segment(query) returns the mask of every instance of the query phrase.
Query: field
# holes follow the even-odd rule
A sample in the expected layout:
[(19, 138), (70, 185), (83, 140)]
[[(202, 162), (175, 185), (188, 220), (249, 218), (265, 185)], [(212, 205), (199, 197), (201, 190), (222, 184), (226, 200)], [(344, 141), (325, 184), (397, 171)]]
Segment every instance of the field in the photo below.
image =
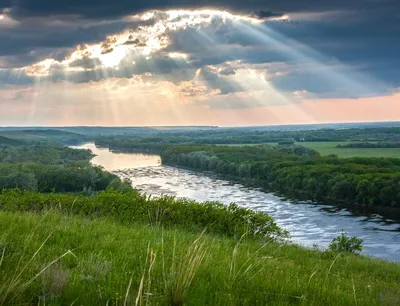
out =
[(325, 155), (334, 154), (340, 157), (346, 158), (347, 157), (385, 157), (400, 158), (400, 148), (336, 148), (337, 145), (342, 144), (346, 144), (343, 142), (303, 142), (299, 144), (309, 148), (314, 149), (324, 156)]
[(216, 235), (208, 235), (170, 228), (164, 229), (154, 224), (133, 223), (126, 225), (104, 218), (93, 219), (64, 215), (54, 212), (41, 214), (0, 212), (0, 305), (20, 304), (51, 305), (355, 305), (398, 305), (400, 288), (400, 267), (396, 264), (359, 256), (309, 250), (292, 245), (268, 243), (252, 240), (238, 240)]
[[(317, 151), (324, 156), (334, 154), (338, 156), (343, 158), (352, 157), (379, 157), (400, 158), (400, 148), (336, 148), (337, 145), (342, 144), (346, 144), (346, 142), (299, 142), (297, 144), (313, 149)], [(259, 145), (261, 144), (232, 144), (229, 146), (250, 146)], [(277, 145), (277, 143), (263, 143), (269, 145)]]

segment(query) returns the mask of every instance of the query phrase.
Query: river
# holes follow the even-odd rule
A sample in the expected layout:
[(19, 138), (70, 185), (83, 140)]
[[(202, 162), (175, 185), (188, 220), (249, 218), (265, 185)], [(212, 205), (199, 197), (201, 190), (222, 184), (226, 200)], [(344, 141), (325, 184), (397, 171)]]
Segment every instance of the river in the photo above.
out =
[(345, 209), (339, 210), (330, 206), (301, 201), (290, 201), (279, 197), (271, 193), (266, 193), (254, 188), (249, 188), (220, 178), (177, 168), (161, 165), (159, 155), (152, 155), (131, 153), (114, 153), (106, 149), (96, 148), (93, 142), (73, 148), (90, 149), (97, 156), (92, 160), (93, 164), (99, 165), (123, 178), (129, 178), (136, 189), (155, 196), (170, 195), (189, 198), (200, 201), (219, 201), (227, 204), (234, 202), (239, 205), (270, 214), (280, 226), (290, 231), (292, 241), (305, 246), (311, 246), (316, 245), (321, 248), (326, 248), (332, 239), (343, 231), (363, 239), (364, 254), (400, 262), (400, 223), (386, 219), (377, 215), (371, 217), (357, 216)]

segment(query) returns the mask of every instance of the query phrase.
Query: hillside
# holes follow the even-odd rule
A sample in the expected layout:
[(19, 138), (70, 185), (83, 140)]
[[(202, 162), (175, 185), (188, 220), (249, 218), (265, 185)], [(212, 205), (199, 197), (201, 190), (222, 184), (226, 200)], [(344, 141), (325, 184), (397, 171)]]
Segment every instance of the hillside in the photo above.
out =
[[(31, 193), (20, 194), (10, 191), (0, 196), (0, 287), (1, 305), (22, 304), (72, 305), (321, 305), (398, 305), (400, 289), (400, 268), (397, 264), (349, 254), (306, 249), (293, 245), (247, 235), (233, 235), (230, 229), (225, 232), (218, 227), (224, 219), (234, 217), (227, 225), (236, 219), (238, 223), (230, 228), (234, 230), (240, 227), (244, 209), (236, 211), (166, 198), (152, 201), (145, 196), (135, 196), (106, 192), (95, 198), (76, 197), (64, 195), (42, 195)], [(208, 227), (204, 222), (210, 222)]]
[(0, 145), (4, 144), (5, 145), (10, 145), (15, 146), (20, 145), (23, 143), (19, 141), (18, 140), (5, 137), (1, 136), (0, 137)]
[(65, 144), (72, 144), (81, 143), (87, 141), (87, 137), (81, 134), (65, 131), (56, 130), (50, 129), (32, 129), (18, 130), (8, 129), (6, 130), (0, 130), (0, 136), (23, 141), (43, 141), (50, 140)]

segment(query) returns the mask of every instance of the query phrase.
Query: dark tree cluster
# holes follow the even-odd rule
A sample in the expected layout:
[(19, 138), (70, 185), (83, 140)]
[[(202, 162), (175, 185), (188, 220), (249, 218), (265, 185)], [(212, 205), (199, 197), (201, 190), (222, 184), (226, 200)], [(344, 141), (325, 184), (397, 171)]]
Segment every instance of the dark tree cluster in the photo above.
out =
[(400, 142), (355, 142), (357, 143), (352, 143), (340, 144), (335, 147), (339, 148), (363, 148), (361, 149), (368, 148), (400, 148)]
[(23, 190), (46, 192), (83, 192), (89, 194), (93, 192), (106, 189), (112, 187), (119, 190), (127, 190), (131, 189), (129, 182), (122, 182), (116, 175), (102, 170), (101, 168), (92, 166), (89, 161), (94, 156), (90, 150), (78, 150), (48, 142), (26, 143), (21, 142), (16, 145), (0, 145), (0, 190), (4, 189), (19, 188)]

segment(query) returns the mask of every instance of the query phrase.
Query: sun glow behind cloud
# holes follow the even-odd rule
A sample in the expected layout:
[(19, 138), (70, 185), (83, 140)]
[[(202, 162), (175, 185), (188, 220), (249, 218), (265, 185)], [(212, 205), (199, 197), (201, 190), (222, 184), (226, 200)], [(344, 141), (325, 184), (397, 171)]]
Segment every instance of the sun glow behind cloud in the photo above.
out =
[[(130, 51), (134, 51), (136, 55), (145, 55), (149, 57), (154, 53), (165, 48), (170, 44), (167, 33), (183, 30), (189, 27), (194, 28), (200, 28), (208, 25), (216, 19), (219, 23), (223, 24), (229, 21), (235, 22), (240, 20), (250, 24), (258, 24), (262, 21), (250, 17), (233, 15), (227, 12), (210, 10), (191, 11), (181, 10), (174, 10), (164, 12), (160, 11), (148, 12), (138, 16), (131, 16), (132, 19), (144, 21), (154, 19), (155, 21), (152, 25), (142, 26), (132, 30), (127, 30), (117, 34), (110, 36), (102, 43), (90, 45), (81, 45), (65, 59), (62, 61), (56, 61), (52, 59), (47, 59), (27, 67), (21, 68), (26, 71), (29, 76), (43, 77), (49, 74), (52, 67), (59, 65), (64, 71), (70, 71), (81, 70), (80, 66), (71, 67), (71, 63), (83, 58), (98, 59), (104, 68), (117, 67)], [(171, 52), (166, 55), (172, 58), (183, 59), (187, 59), (189, 55), (179, 52)]]
[[(33, 95), (15, 94), (16, 100), (29, 101), (29, 117), (45, 118), (47, 114), (57, 114), (57, 109), (63, 109), (63, 120), (73, 117), (85, 118), (96, 117), (92, 122), (97, 124), (111, 115), (113, 124), (128, 124), (126, 115), (132, 115), (132, 125), (145, 123), (140, 116), (148, 119), (149, 124), (166, 124), (200, 122), (205, 125), (207, 117), (218, 120), (221, 112), (234, 110), (238, 114), (239, 110), (260, 109), (274, 113), (278, 107), (289, 106), (309, 121), (315, 120), (314, 115), (301, 106), (302, 100), (319, 97), (302, 87), (287, 91), (279, 90), (274, 82), (280, 78), (290, 76), (297, 70), (307, 70), (320, 75), (325, 83), (338, 85), (330, 94), (354, 96), (371, 96), (375, 94), (374, 90), (379, 84), (369, 77), (354, 73), (341, 63), (331, 62), (321, 54), (277, 32), (264, 21), (246, 16), (234, 15), (228, 12), (212, 10), (173, 10), (169, 11), (154, 11), (124, 18), (138, 22), (135, 26), (109, 36), (103, 41), (91, 44), (81, 44), (62, 59), (48, 58), (28, 66), (14, 69), (12, 73), (33, 78)], [(253, 64), (247, 54), (254, 50), (274, 51), (287, 57), (287, 62), (266, 61)], [(288, 20), (288, 16), (284, 15), (270, 20)], [(159, 118), (163, 115), (169, 117), (163, 121)], [(275, 114), (275, 117), (284, 117), (284, 114)], [(185, 42), (190, 37), (194, 43)]]

